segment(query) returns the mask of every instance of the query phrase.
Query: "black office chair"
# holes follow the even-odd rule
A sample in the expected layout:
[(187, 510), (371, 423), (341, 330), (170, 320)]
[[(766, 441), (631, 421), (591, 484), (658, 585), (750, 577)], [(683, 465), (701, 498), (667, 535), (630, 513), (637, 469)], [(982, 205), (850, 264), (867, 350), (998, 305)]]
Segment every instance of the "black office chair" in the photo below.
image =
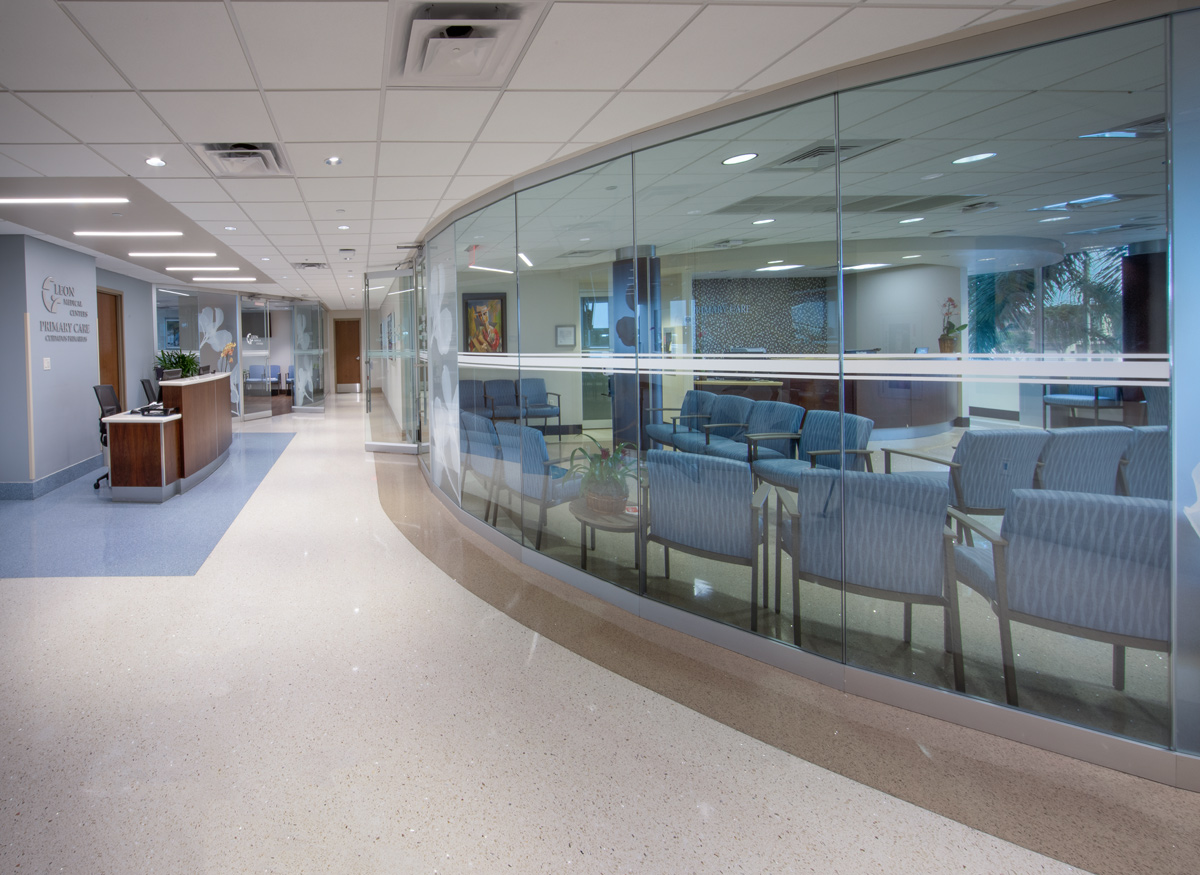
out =
[(161, 401), (161, 389), (156, 393), (152, 381), (148, 378), (142, 378), (140, 382), (147, 400), (147, 403), (152, 404)]
[[(100, 437), (102, 446), (108, 448), (108, 441), (107, 426), (103, 419), (108, 416), (114, 415), (120, 412), (120, 402), (113, 386), (107, 385), (95, 385), (94, 390), (101, 409), (99, 424)], [(101, 480), (110, 479), (108, 470), (94, 482), (94, 489), (99, 490)]]

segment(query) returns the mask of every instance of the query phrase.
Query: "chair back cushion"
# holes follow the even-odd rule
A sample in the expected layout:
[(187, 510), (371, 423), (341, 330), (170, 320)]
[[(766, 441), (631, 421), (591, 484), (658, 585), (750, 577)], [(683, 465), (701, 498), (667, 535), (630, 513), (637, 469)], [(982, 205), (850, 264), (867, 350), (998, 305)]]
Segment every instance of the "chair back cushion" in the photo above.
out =
[(1143, 387), (1143, 391), (1147, 405), (1147, 424), (1151, 426), (1164, 426), (1169, 425), (1169, 414), (1170, 392), (1169, 388), (1164, 386)]
[(487, 406), (484, 396), (484, 388), (483, 381), (471, 379), (459, 379), (459, 401), (460, 409), (473, 411)]
[(956, 506), (975, 508), (1000, 509), (1006, 507), (1011, 490), (1032, 488), (1037, 462), (1048, 437), (1045, 430), (1014, 429), (967, 430), (961, 436), (952, 460), (962, 466), (959, 473), (962, 490), (962, 496), (955, 495), (953, 475), (950, 479), (951, 500)]
[(484, 385), (486, 395), (493, 399), (496, 405), (513, 405), (517, 403), (513, 380), (499, 379), (485, 381)]
[[(750, 411), (746, 433), (794, 433), (798, 435), (805, 412), (803, 407), (788, 403), (772, 401), (755, 401)], [(793, 456), (794, 445), (799, 441), (780, 439), (759, 442), (760, 449), (766, 449), (787, 457)]]
[(547, 404), (547, 391), (544, 378), (520, 378), (518, 385), (518, 390), (523, 404), (528, 405), (532, 404), (541, 405)]
[[(713, 393), (701, 390), (692, 390), (686, 391), (678, 416), (704, 416), (710, 413), (717, 396)], [(680, 423), (693, 428), (697, 425), (694, 420), (687, 420)]]
[(1171, 519), (1168, 501), (1151, 499), (1023, 489), (1013, 491), (1002, 526), (1002, 534), (1009, 542), (1007, 553), (1007, 602), (1010, 610), (1094, 630), (1164, 641), (1169, 637)]
[(647, 453), (646, 467), (649, 494), (647, 520), (651, 535), (683, 546), (741, 559), (750, 559), (754, 546), (751, 528), (750, 501), (753, 491), (751, 470), (747, 464), (698, 454), (652, 450)]
[(248, 375), (248, 379), (255, 380), (262, 380), (266, 378), (266, 367), (263, 365), (258, 365), (252, 364), (247, 366)]
[[(839, 437), (839, 423), (844, 437), (846, 450), (866, 450), (873, 428), (873, 420), (853, 414), (841, 414), (836, 411), (810, 410), (804, 419), (799, 458), (803, 461), (809, 461), (808, 452), (816, 450), (835, 450), (840, 448)], [(816, 457), (816, 466), (837, 469), (842, 467), (841, 454), (823, 454)], [(862, 457), (847, 457), (847, 465), (850, 470), (865, 470), (866, 464)]]
[(1168, 428), (1165, 424), (1134, 428), (1131, 442), (1126, 452), (1126, 462), (1123, 473), (1127, 492), (1130, 496), (1165, 500), (1170, 498), (1171, 482), (1170, 440)]
[(1132, 432), (1129, 428), (1114, 426), (1048, 429), (1048, 438), (1041, 452), (1040, 486), (1045, 489), (1115, 495), (1120, 461), (1131, 441)]
[(495, 427), (489, 419), (463, 409), (460, 413), (461, 432), (460, 439), (460, 448), (465, 457), (465, 467), (476, 471), (485, 477), (493, 477), (497, 456), (498, 438)]
[(723, 394), (715, 397), (708, 419), (696, 421), (702, 424), (712, 424), (729, 423), (733, 424), (711, 429), (714, 435), (731, 439), (739, 439), (748, 431), (745, 425), (748, 421), (750, 412), (755, 402), (748, 398), (739, 395)]
[[(944, 487), (925, 478), (904, 474), (891, 475), (815, 468), (798, 478), (797, 505), (800, 521), (799, 572), (866, 587), (899, 593), (940, 597), (945, 593), (943, 535), (945, 526), (946, 494)], [(842, 560), (843, 481), (845, 490), (846, 562), (844, 579)], [(785, 544), (790, 534), (790, 525), (785, 526)]]

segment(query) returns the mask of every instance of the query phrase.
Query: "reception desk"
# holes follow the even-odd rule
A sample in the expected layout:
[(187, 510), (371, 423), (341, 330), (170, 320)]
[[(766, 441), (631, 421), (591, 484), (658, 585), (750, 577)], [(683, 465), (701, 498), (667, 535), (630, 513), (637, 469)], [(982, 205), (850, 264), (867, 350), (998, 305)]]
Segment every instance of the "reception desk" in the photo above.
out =
[(178, 411), (170, 416), (146, 416), (136, 413), (124, 413), (104, 418), (108, 430), (111, 493), (114, 501), (161, 502), (190, 489), (202, 481), (226, 460), (232, 440), (229, 373), (221, 373), (161, 382), (163, 407)]

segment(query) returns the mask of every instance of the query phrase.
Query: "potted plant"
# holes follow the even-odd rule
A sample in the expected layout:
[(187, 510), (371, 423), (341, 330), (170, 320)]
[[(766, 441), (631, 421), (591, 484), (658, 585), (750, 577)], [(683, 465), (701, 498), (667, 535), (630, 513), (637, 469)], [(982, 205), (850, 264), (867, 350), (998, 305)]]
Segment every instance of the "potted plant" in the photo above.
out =
[(593, 436), (584, 434), (596, 446), (596, 450), (580, 446), (571, 452), (569, 475), (582, 474), (580, 483), (581, 491), (590, 509), (598, 513), (617, 514), (624, 510), (628, 497), (628, 478), (636, 475), (636, 449), (632, 443), (624, 442), (616, 445), (612, 451), (604, 447)]
[(177, 350), (162, 350), (157, 355), (155, 359), (156, 374), (161, 380), (161, 372), (166, 370), (179, 369), (184, 377), (198, 376), (200, 366), (199, 357), (196, 353), (184, 352)]
[(939, 350), (943, 353), (952, 353), (957, 352), (958, 335), (967, 327), (967, 323), (956, 324), (955, 317), (959, 309), (958, 303), (952, 298), (948, 297), (941, 307), (942, 315), (942, 333), (938, 338)]

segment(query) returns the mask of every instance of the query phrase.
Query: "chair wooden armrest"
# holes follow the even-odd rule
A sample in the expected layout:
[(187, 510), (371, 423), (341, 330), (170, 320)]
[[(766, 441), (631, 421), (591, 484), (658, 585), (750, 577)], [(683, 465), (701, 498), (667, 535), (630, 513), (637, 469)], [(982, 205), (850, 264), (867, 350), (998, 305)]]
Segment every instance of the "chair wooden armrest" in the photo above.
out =
[(984, 537), (995, 547), (1007, 547), (1007, 542), (999, 533), (987, 526), (972, 519), (960, 511), (952, 507), (947, 510), (949, 516), (963, 526)]
[(772, 488), (770, 485), (764, 482), (760, 484), (753, 494), (751, 500), (752, 509), (759, 514), (763, 513)]
[[(688, 414), (686, 415), (682, 415), (672, 418), (673, 433), (677, 432), (680, 419), (706, 419), (710, 418), (710, 414)], [(670, 410), (674, 408), (666, 408)]]
[(799, 441), (800, 432), (777, 433), (762, 433), (748, 434), (744, 436), (746, 442), (750, 449), (750, 461), (752, 463), (758, 460), (758, 442), (764, 440), (788, 440)]
[(678, 407), (650, 407), (648, 408), (644, 408), (644, 411), (648, 413), (657, 412), (661, 412), (669, 410), (682, 410)]
[(945, 465), (953, 469), (961, 468), (961, 464), (952, 461), (913, 451), (890, 448), (881, 448), (884, 455), (886, 473), (891, 473), (891, 455), (894, 454), (906, 456), (942, 465)]
[(749, 423), (735, 422), (730, 422), (726, 423), (709, 423), (701, 426), (705, 433), (706, 445), (710, 445), (711, 431), (719, 427), (747, 427)]
[(796, 521), (799, 516), (795, 498), (791, 492), (785, 489), (776, 488), (776, 494), (782, 510)]
[[(872, 451), (864, 449), (846, 449), (844, 454), (860, 456), (864, 458), (866, 463), (867, 471), (873, 473)], [(815, 456), (835, 454), (842, 452), (841, 450), (835, 449), (827, 450), (810, 450), (805, 453), (810, 456), (811, 463), (810, 467), (815, 467), (816, 461)]]

